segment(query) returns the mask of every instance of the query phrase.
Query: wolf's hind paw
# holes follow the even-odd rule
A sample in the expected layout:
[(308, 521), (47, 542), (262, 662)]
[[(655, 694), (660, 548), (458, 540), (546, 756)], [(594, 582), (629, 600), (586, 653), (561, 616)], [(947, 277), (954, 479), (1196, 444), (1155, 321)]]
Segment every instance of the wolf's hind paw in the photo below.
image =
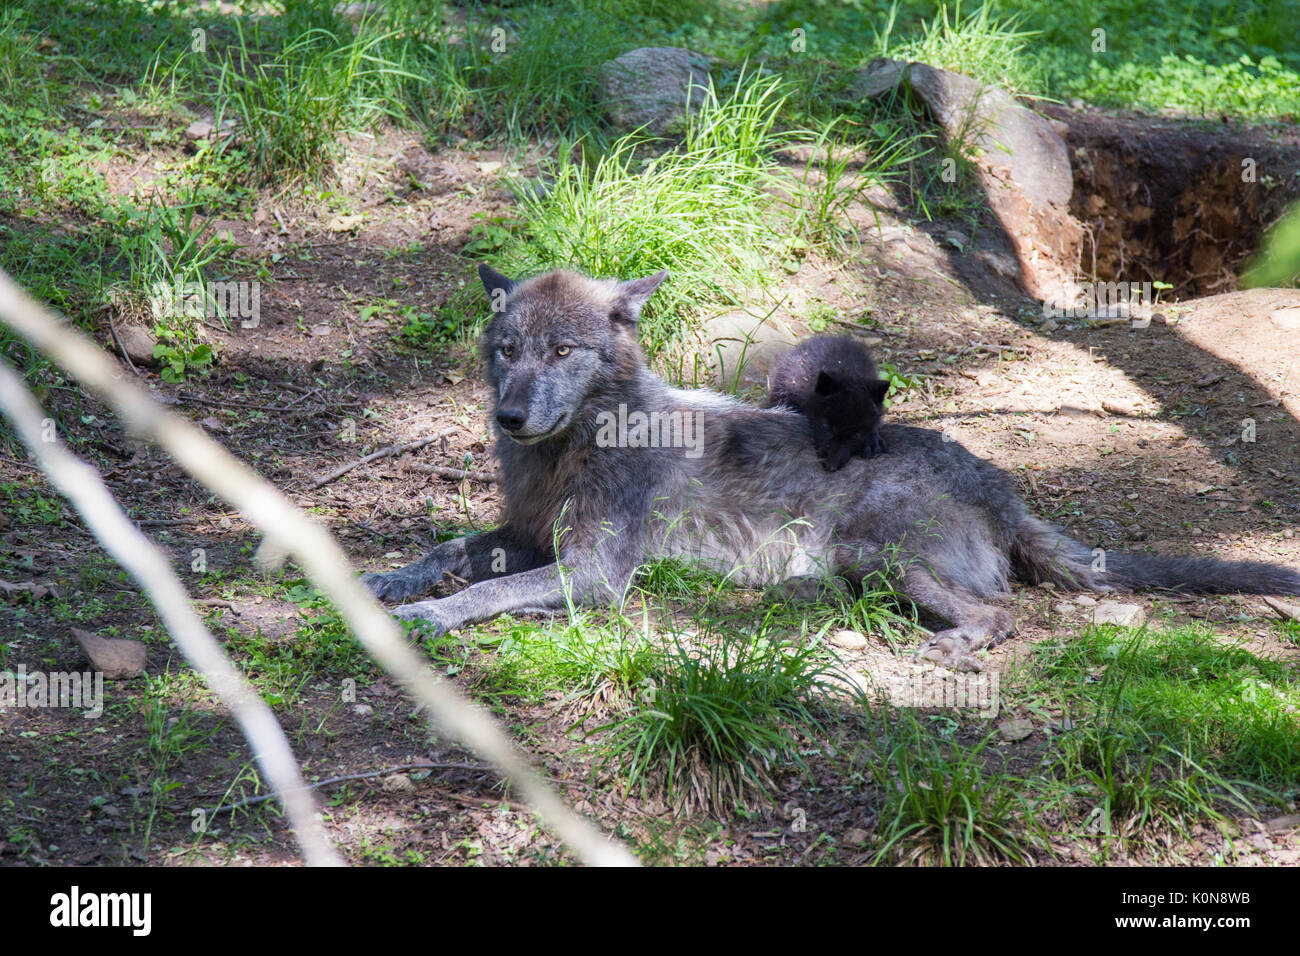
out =
[(987, 644), (984, 636), (973, 636), (959, 627), (950, 630), (938, 632), (929, 640), (921, 644), (914, 653), (917, 657), (931, 661), (950, 670), (979, 672), (984, 669), (984, 662), (975, 657), (975, 652)]

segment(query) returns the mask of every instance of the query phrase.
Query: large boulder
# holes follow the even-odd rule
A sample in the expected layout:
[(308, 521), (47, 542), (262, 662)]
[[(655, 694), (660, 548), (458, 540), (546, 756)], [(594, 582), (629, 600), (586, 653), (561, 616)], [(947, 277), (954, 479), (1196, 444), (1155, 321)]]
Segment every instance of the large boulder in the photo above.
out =
[(1020, 262), (1023, 283), (1031, 294), (1061, 306), (1069, 303), (1073, 276), (1077, 273), (1083, 229), (1068, 211), (1073, 185), (1068, 147), (1052, 122), (1017, 102), (1010, 94), (969, 77), (920, 63), (878, 59), (861, 72), (850, 89), (859, 97), (876, 97), (905, 84), (927, 106), (950, 140), (962, 144), (965, 152), (974, 159), (990, 206), (1013, 243)]
[(776, 358), (798, 342), (797, 332), (789, 323), (777, 315), (755, 309), (736, 309), (705, 321), (704, 332), (706, 344), (703, 350), (708, 356), (713, 384), (725, 390), (742, 390), (754, 387), (766, 388), (767, 376)]
[(628, 131), (644, 127), (655, 136), (670, 135), (682, 131), (689, 112), (696, 110), (703, 103), (709, 83), (710, 58), (682, 48), (657, 47), (635, 49), (603, 65), (597, 75), (601, 104), (609, 121), (617, 128)]

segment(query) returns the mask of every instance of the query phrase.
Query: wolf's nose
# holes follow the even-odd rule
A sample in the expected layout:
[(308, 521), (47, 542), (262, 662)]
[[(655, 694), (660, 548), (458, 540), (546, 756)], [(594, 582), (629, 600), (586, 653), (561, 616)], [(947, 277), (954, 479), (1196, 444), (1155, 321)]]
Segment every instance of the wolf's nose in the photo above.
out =
[(526, 418), (523, 410), (515, 408), (504, 408), (497, 411), (496, 418), (501, 427), (507, 431), (512, 432), (520, 430), (524, 426)]

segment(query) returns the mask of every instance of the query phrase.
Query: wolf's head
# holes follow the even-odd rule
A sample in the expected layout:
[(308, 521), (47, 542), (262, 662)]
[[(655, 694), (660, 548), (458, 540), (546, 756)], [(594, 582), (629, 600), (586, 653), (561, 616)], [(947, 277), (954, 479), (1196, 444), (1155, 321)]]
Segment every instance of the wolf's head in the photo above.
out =
[(490, 382), (496, 391), (495, 421), (502, 434), (525, 446), (564, 434), (592, 405), (637, 375), (645, 362), (635, 333), (641, 308), (668, 273), (623, 282), (592, 279), (573, 272), (554, 271), (517, 283), (483, 264), (478, 270), (495, 314), (484, 335), (482, 349)]

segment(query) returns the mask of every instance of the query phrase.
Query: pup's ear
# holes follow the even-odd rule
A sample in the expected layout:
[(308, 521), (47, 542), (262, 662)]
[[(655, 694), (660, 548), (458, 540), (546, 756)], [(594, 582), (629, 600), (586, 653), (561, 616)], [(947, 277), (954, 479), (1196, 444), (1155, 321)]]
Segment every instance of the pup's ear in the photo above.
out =
[(836, 378), (824, 370), (820, 370), (814, 388), (815, 395), (830, 395), (840, 391), (840, 383)]
[(611, 309), (611, 318), (616, 321), (634, 325), (638, 320), (642, 308), (656, 289), (668, 276), (668, 272), (665, 270), (651, 276), (627, 281), (620, 284), (617, 289)]
[(878, 404), (882, 404), (889, 391), (890, 386), (890, 382), (885, 380), (874, 380), (868, 386), (868, 391), (872, 399)]
[(514, 291), (517, 285), (514, 281), (485, 264), (480, 264), (478, 268), (479, 275), (492, 306), (494, 312), (504, 311), (506, 298)]

